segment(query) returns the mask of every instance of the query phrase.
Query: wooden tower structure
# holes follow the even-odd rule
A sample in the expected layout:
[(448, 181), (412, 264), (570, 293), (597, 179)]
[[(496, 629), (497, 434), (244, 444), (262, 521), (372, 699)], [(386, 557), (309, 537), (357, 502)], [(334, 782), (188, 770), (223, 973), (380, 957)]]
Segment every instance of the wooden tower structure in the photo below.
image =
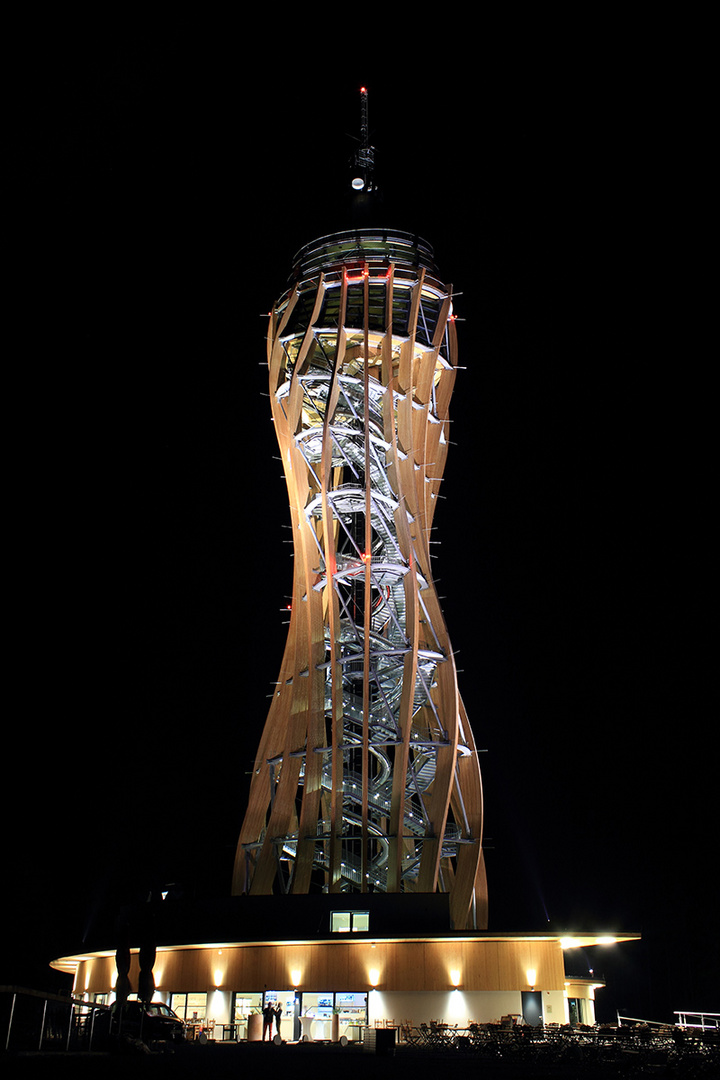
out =
[[(305, 893), (309, 891), (449, 892), (452, 924), (457, 928), (487, 926), (487, 899), (482, 844), (482, 787), (476, 747), (459, 691), (454, 659), (431, 571), (430, 534), (448, 447), (448, 411), (457, 368), (457, 343), (451, 289), (438, 279), (431, 247), (414, 235), (364, 228), (325, 236), (301, 250), (295, 258), (290, 287), (271, 311), (268, 344), (270, 399), (290, 502), (294, 549), (294, 579), (289, 632), (280, 674), (255, 761), (248, 806), (237, 846), (233, 884), (235, 894)], [(351, 185), (356, 190), (372, 191), (373, 148), (368, 143), (366, 90), (362, 91), (362, 140)]]

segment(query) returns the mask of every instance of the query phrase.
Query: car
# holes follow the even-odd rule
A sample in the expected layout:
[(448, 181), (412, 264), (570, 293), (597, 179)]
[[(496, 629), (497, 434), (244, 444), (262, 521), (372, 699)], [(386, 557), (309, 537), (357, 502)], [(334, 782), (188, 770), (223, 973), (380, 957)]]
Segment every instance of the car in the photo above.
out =
[(116, 1002), (111, 1007), (110, 1031), (112, 1035), (127, 1035), (139, 1038), (145, 1041), (182, 1041), (185, 1036), (185, 1026), (183, 1022), (170, 1007), (161, 1002), (142, 1003), (137, 1001), (127, 1001), (121, 1009)]

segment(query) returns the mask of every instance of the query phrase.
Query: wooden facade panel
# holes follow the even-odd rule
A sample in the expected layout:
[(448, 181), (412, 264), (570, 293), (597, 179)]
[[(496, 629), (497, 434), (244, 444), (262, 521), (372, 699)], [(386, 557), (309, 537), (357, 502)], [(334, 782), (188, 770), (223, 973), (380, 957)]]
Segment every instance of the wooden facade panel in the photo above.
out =
[[(464, 971), (464, 951), (461, 943), (430, 942), (425, 944), (425, 982), (439, 989), (450, 989), (453, 984), (451, 976), (452, 971)], [(402, 989), (411, 989), (413, 984), (402, 986)]]
[[(210, 992), (215, 986), (215, 971), (221, 971), (223, 989), (258, 992), (264, 989), (289, 989), (298, 981), (298, 989), (317, 991), (368, 991), (374, 982), (371, 972), (376, 971), (378, 989), (407, 992), (422, 991), (443, 991), (451, 989), (457, 977), (460, 988), (470, 991), (513, 991), (529, 989), (527, 971), (535, 970), (535, 989), (563, 991), (565, 975), (562, 950), (558, 940), (446, 940), (389, 942), (351, 941), (266, 945), (243, 945), (158, 951), (155, 970), (159, 990), (171, 988), (176, 992)], [(105, 993), (113, 989), (114, 957), (99, 957), (86, 959), (79, 964), (76, 987), (79, 992)], [(133, 953), (130, 977), (135, 990), (139, 970), (138, 955)]]
[(495, 943), (488, 942), (483, 949), (467, 949), (463, 958), (462, 983), (463, 987), (470, 986), (495, 986), (497, 982), (497, 950), (493, 947)]

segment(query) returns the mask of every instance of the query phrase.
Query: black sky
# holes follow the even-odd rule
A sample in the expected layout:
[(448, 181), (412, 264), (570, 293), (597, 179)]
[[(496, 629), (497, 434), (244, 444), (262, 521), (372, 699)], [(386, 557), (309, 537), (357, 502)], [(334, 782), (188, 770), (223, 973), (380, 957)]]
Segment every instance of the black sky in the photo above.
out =
[(281, 610), (292, 588), (287, 503), (265, 392), (265, 313), (284, 288), (295, 250), (316, 236), (345, 225), (345, 169), (359, 126), (359, 86), (367, 84), (383, 201), (379, 224), (417, 231), (434, 245), (441, 277), (456, 288), (462, 366), (452, 406), (453, 438), (437, 521), (437, 578), (484, 769), (492, 929), (595, 928), (643, 932), (644, 942), (590, 958), (611, 983), (597, 1007), (666, 1019), (679, 1008), (718, 1009), (716, 903), (710, 883), (716, 848), (716, 716), (710, 691), (712, 454), (708, 348), (699, 331), (703, 158), (691, 109), (705, 87), (698, 37), (689, 28), (596, 25), (489, 30), (463, 42), (462, 28), (392, 32), (383, 48), (356, 26), (357, 43), (298, 24), (286, 35), (193, 23), (189, 17), (164, 26), (56, 27), (23, 39), (15, 104), (23, 138), (14, 161), (22, 187), (12, 215), (19, 232), (10, 406), (15, 612), (10, 724), (19, 748), (6, 756), (7, 785), (21, 777), (20, 806), (13, 797), (7, 892), (15, 912), (0, 980), (50, 986), (45, 960), (77, 945), (99, 910), (158, 881), (182, 881), (189, 892), (227, 891), (251, 764), (287, 633)]

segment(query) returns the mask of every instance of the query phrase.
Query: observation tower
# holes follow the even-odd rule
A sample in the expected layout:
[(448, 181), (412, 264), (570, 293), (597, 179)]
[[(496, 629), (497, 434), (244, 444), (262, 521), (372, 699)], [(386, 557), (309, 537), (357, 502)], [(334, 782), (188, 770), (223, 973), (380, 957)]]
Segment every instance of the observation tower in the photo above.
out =
[[(482, 787), (476, 747), (459, 690), (455, 662), (432, 574), (429, 539), (448, 448), (449, 406), (457, 369), (457, 344), (451, 288), (440, 281), (429, 244), (405, 232), (365, 227), (322, 237), (302, 249), (295, 258), (289, 288), (271, 309), (267, 352), (271, 407), (288, 490), (294, 546), (294, 579), (287, 645), (254, 765), (248, 805), (238, 842), (233, 881), (234, 894), (373, 892), (449, 892), (451, 921), (455, 929), (487, 927), (487, 894), (482, 845)], [(362, 90), (362, 138), (352, 185), (355, 190), (372, 191), (373, 151), (367, 136), (367, 94)]]
[[(281, 1008), (283, 1039), (343, 1037), (373, 1045), (369, 1032), (405, 1016), (415, 1027), (442, 1016), (453, 1023), (496, 1023), (504, 1016), (523, 1016), (527, 1024), (594, 1022), (594, 995), (602, 980), (566, 975), (563, 950), (637, 939), (637, 934), (489, 931), (482, 840), (482, 785), (473, 734), (459, 690), (453, 654), (432, 575), (429, 540), (448, 448), (449, 411), (458, 358), (452, 287), (441, 282), (430, 245), (411, 233), (365, 226), (327, 235), (301, 249), (294, 261), (289, 287), (271, 310), (267, 352), (272, 413), (287, 483), (294, 545), (294, 581), (287, 643), (254, 764), (248, 803), (237, 846), (231, 895), (187, 901), (171, 892), (119, 911), (112, 926), (98, 926), (92, 939), (53, 961), (53, 967), (73, 975), (75, 993), (101, 1006), (137, 987), (140, 996), (155, 993), (195, 1029), (198, 1019), (252, 1040), (264, 1005)], [(350, 190), (372, 210), (374, 154), (367, 135), (367, 95), (362, 96), (363, 135)]]

